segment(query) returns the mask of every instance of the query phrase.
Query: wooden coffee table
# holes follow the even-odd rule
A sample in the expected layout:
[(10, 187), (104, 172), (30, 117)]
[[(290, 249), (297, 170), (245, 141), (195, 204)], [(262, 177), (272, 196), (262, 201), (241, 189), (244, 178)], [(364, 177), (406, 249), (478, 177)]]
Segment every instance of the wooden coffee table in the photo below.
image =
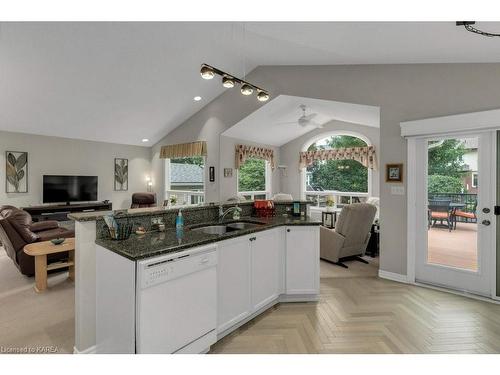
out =
[[(47, 289), (47, 271), (68, 267), (69, 267), (69, 278), (74, 281), (75, 273), (74, 253), (75, 247), (75, 238), (67, 238), (61, 245), (55, 245), (49, 241), (37, 242), (29, 244), (24, 247), (24, 252), (28, 255), (35, 257), (35, 291), (40, 293)], [(58, 262), (47, 265), (47, 255), (61, 252), (69, 252), (69, 257), (67, 262)]]

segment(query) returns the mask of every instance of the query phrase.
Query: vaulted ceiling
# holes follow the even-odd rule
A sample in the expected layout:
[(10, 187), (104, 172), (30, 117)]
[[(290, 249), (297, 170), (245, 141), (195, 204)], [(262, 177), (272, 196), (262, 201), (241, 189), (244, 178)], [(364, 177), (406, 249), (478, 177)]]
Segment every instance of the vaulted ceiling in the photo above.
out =
[[(430, 23), (170, 23), (28, 23), (0, 23), (0, 130), (138, 145), (152, 145), (225, 90), (218, 83), (202, 80), (199, 75), (200, 64), (205, 62), (240, 76), (260, 65), (305, 65), (474, 62), (500, 62), (500, 39), (483, 37), (469, 33), (450, 22)], [(500, 23), (479, 23), (485, 29), (500, 32)], [(194, 103), (193, 97), (199, 95), (204, 99)], [(141, 143), (142, 138), (148, 138), (151, 142)]]

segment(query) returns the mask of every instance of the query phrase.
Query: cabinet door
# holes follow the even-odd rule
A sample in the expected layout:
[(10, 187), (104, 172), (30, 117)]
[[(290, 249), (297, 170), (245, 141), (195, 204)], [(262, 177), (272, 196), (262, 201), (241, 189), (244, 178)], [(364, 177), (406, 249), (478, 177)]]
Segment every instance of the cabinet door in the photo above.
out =
[(255, 234), (251, 243), (252, 275), (251, 279), (252, 307), (253, 311), (259, 310), (277, 298), (281, 291), (281, 280), (283, 276), (283, 251), (284, 247), (283, 228), (276, 229), (260, 232)]
[(319, 294), (319, 227), (315, 226), (291, 226), (286, 228), (286, 294)]
[(239, 238), (219, 243), (218, 248), (218, 263), (217, 268), (218, 290), (218, 312), (217, 331), (220, 333), (247, 317), (250, 313), (251, 309), (250, 290), (250, 245), (249, 236)]

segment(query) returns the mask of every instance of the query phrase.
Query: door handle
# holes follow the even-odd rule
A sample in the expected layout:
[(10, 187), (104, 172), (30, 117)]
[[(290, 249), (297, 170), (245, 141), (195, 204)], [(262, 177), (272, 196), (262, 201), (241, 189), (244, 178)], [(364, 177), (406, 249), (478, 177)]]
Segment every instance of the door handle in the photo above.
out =
[(290, 229), (287, 229), (287, 232), (290, 232)]
[(490, 220), (483, 220), (481, 223), (486, 226), (489, 226), (491, 224)]

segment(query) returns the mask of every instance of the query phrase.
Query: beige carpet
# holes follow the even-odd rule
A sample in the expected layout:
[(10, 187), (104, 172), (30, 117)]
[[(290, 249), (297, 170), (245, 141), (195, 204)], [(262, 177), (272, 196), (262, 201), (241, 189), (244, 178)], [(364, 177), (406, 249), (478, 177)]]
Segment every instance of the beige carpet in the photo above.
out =
[(48, 280), (48, 290), (40, 295), (33, 290), (34, 277), (27, 277), (21, 274), (12, 261), (6, 254), (4, 249), (0, 246), (0, 353), (19, 350), (23, 353), (27, 350), (42, 351), (62, 353), (72, 353), (74, 342), (74, 283), (67, 279), (67, 271), (49, 275)]

